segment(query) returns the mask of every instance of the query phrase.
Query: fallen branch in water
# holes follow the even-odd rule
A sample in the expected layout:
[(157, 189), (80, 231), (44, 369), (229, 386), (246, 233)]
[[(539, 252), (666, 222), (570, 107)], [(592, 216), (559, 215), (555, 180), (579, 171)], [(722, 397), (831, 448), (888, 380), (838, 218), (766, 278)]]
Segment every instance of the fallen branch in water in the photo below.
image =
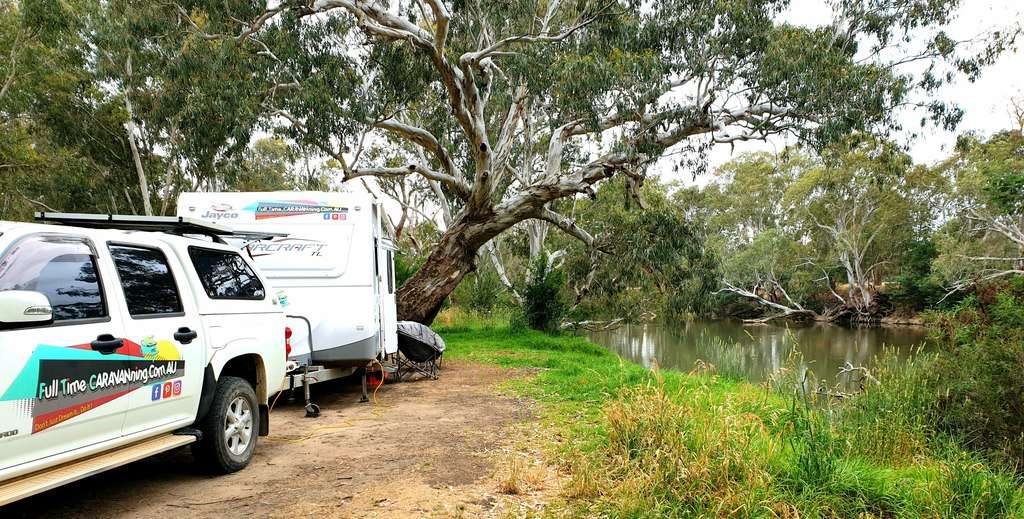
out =
[(875, 385), (881, 384), (870, 372), (866, 367), (853, 365), (848, 361), (838, 369), (837, 379), (847, 375), (861, 374), (860, 378), (854, 378), (850, 381), (857, 385), (857, 390), (852, 392), (841, 391), (839, 388), (843, 382), (837, 382), (834, 387), (830, 389), (823, 384), (815, 391), (816, 394), (838, 399), (844, 399), (853, 397), (865, 391), (865, 381), (873, 383)]
[(576, 331), (581, 330), (592, 331), (607, 331), (616, 329), (626, 324), (626, 321), (623, 317), (606, 321), (590, 320), (571, 322), (565, 322), (560, 325), (561, 330), (571, 330)]
[(871, 382), (876, 385), (880, 385), (880, 382), (874, 377), (873, 377), (868, 369), (862, 366), (854, 367), (848, 360), (839, 370), (838, 376), (841, 376), (853, 373), (861, 373), (861, 378), (855, 381), (861, 385), (861, 389), (863, 390), (863, 382), (866, 380)]
[(643, 323), (653, 322), (657, 315), (654, 311), (645, 311), (638, 316), (635, 321), (630, 321), (625, 318), (617, 318), (609, 320), (598, 320), (568, 321), (561, 323), (560, 329), (566, 330), (607, 331), (616, 329), (630, 322)]

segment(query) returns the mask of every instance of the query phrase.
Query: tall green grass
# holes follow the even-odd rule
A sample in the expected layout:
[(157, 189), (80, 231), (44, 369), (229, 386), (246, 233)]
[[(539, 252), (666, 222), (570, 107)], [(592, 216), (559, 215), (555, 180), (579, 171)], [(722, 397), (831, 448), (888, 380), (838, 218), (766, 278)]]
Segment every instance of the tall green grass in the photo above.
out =
[(868, 386), (862, 395), (839, 402), (821, 402), (802, 382), (803, 373), (794, 369), (771, 384), (755, 386), (737, 380), (729, 367), (725, 377), (709, 366), (689, 374), (645, 369), (623, 360), (578, 336), (552, 336), (463, 315), (440, 328), (453, 357), (523, 369), (526, 376), (512, 381), (513, 389), (540, 401), (551, 435), (550, 455), (570, 474), (561, 502), (548, 509), (555, 515), (614, 517), (1024, 517), (1024, 490), (1015, 476), (992, 467), (951, 438), (935, 433), (925, 417), (935, 398), (925, 362), (912, 362), (903, 369), (894, 358), (883, 358), (874, 374), (881, 384)]

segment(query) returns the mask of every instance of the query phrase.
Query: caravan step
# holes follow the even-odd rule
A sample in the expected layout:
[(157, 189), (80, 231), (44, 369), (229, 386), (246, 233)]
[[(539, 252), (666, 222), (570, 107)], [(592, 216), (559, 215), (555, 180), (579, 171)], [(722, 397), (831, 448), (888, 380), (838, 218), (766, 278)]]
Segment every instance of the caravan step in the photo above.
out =
[(196, 441), (196, 436), (167, 434), (148, 439), (116, 449), (33, 473), (0, 484), (0, 506), (55, 488), (62, 485), (166, 451), (189, 444)]

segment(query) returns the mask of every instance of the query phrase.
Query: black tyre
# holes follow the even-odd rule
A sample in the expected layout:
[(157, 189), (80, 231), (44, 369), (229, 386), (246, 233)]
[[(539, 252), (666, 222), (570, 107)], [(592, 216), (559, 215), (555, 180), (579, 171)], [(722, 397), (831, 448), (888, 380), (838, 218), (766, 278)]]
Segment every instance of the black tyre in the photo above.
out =
[(224, 376), (218, 383), (210, 410), (198, 425), (203, 434), (202, 440), (193, 445), (193, 455), (197, 462), (211, 471), (223, 474), (235, 472), (247, 466), (253, 457), (259, 432), (259, 408), (254, 389), (248, 381), (238, 377)]

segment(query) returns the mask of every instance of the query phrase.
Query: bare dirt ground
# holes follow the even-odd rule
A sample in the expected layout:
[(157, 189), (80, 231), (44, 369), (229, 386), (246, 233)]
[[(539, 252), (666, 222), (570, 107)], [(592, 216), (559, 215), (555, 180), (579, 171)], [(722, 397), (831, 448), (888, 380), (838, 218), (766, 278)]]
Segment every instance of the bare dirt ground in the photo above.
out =
[(499, 368), (448, 362), (437, 381), (423, 380), (381, 386), (374, 404), (358, 404), (359, 388), (351, 382), (315, 386), (314, 400), (323, 408), (321, 418), (305, 419), (302, 402), (278, 402), (271, 416), (271, 436), (260, 438), (256, 456), (248, 468), (233, 475), (212, 477), (195, 469), (188, 449), (184, 448), (116, 469), (33, 497), (0, 510), (0, 517), (160, 518), (373, 517), (516, 517), (540, 510), (558, 491), (561, 480), (554, 469), (544, 465), (532, 439), (538, 433), (534, 403), (500, 394), (497, 385), (514, 373)]

